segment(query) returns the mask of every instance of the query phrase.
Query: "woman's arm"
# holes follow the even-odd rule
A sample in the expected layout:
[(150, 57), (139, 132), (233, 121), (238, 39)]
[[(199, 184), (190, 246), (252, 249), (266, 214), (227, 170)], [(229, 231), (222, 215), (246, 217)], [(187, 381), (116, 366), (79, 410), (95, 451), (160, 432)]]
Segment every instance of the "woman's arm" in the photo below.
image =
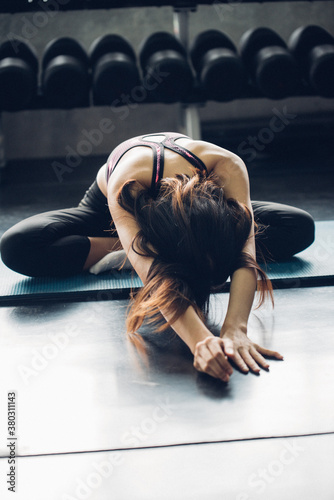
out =
[[(268, 369), (269, 365), (262, 355), (283, 359), (281, 354), (261, 347), (249, 340), (247, 336), (247, 325), (257, 287), (257, 275), (255, 269), (239, 268), (233, 274), (231, 278), (230, 295), (227, 313), (221, 331), (221, 336), (224, 341), (224, 350), (226, 355), (235, 362), (242, 371), (246, 372), (250, 369), (255, 372), (259, 372), (261, 367)], [(247, 206), (253, 218), (252, 207), (250, 197), (250, 189), (248, 175), (246, 167), (240, 158), (236, 156), (227, 164), (225, 158), (223, 164), (217, 164), (215, 172), (221, 180), (227, 198), (233, 198)], [(253, 222), (248, 239), (244, 246), (243, 251), (256, 259), (255, 239)]]

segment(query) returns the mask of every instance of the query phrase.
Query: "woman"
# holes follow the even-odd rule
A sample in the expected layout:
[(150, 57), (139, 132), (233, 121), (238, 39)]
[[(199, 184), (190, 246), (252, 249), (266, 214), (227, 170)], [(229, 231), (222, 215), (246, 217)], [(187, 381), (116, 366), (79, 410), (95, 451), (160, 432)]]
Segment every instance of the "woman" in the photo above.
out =
[[(77, 207), (38, 215), (21, 222), (6, 232), (1, 241), (1, 253), (4, 263), (14, 271), (31, 276), (71, 274), (94, 268), (113, 251), (123, 250), (144, 284), (134, 301), (127, 320), (127, 332), (135, 332), (146, 318), (153, 320), (161, 313), (166, 321), (189, 347), (194, 356), (194, 365), (196, 369), (227, 382), (233, 371), (229, 359), (243, 372), (259, 372), (261, 367), (267, 370), (269, 366), (264, 356), (284, 359), (280, 354), (253, 343), (247, 336), (247, 325), (258, 282), (261, 304), (267, 295), (272, 296), (271, 284), (257, 263), (255, 258), (285, 259), (302, 250), (312, 243), (314, 238), (314, 223), (312, 217), (304, 211), (283, 205), (251, 201), (249, 183), (246, 167), (238, 156), (218, 146), (174, 133), (159, 133), (133, 138), (119, 145), (111, 154), (106, 164), (100, 168), (96, 180)], [(231, 279), (229, 305), (219, 339), (210, 332), (205, 323), (205, 314), (210, 293), (220, 289), (230, 275)], [(254, 237), (254, 225), (258, 229)]]

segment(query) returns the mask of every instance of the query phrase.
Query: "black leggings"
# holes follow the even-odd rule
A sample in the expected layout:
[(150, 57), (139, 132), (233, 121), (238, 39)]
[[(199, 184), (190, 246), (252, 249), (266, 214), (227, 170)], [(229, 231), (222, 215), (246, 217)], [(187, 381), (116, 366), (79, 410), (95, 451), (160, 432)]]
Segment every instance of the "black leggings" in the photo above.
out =
[[(111, 236), (111, 218), (106, 199), (95, 181), (86, 193), (83, 199), (76, 208), (51, 211), (33, 216), (20, 222), (5, 232), (0, 242), (1, 257), (4, 263), (11, 269), (24, 275), (36, 277), (41, 276), (63, 276), (81, 273), (90, 250), (90, 242), (88, 237), (104, 237)], [(256, 240), (258, 260), (285, 260), (309, 246), (314, 240), (314, 221), (310, 214), (302, 210), (289, 206), (275, 203), (255, 201), (252, 203), (255, 220), (259, 229)]]

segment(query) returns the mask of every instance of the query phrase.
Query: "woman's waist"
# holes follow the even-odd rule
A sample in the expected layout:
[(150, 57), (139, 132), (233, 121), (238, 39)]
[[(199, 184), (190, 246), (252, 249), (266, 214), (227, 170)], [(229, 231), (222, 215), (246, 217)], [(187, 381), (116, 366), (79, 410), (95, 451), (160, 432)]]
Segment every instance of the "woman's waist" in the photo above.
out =
[(107, 198), (101, 189), (98, 183), (97, 178), (86, 192), (82, 200), (80, 201), (79, 206), (86, 207), (98, 212), (104, 212), (108, 210)]

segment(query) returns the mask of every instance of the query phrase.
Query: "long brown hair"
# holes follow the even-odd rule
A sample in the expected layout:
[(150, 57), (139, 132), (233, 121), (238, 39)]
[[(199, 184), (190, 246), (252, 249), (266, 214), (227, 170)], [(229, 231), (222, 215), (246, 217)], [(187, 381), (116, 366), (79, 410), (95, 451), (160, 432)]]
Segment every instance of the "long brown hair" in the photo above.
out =
[(158, 191), (155, 195), (148, 189), (139, 190), (134, 194), (135, 179), (127, 181), (120, 190), (118, 197), (119, 204), (134, 216), (140, 228), (132, 244), (132, 248), (137, 254), (154, 258), (145, 284), (135, 295), (127, 320), (127, 331), (133, 334), (142, 324), (145, 318), (152, 322), (157, 319), (162, 311), (171, 318), (168, 323), (159, 328), (161, 330), (173, 323), (192, 305), (203, 320), (207, 312), (210, 293), (221, 291), (228, 278), (238, 268), (245, 267), (254, 269), (257, 274), (261, 305), (268, 294), (272, 297), (272, 285), (254, 258), (242, 251), (251, 229), (252, 219), (249, 209), (233, 199), (226, 199), (224, 191), (213, 174), (207, 176), (197, 170), (192, 177), (178, 175), (174, 178), (165, 178), (161, 180)]

